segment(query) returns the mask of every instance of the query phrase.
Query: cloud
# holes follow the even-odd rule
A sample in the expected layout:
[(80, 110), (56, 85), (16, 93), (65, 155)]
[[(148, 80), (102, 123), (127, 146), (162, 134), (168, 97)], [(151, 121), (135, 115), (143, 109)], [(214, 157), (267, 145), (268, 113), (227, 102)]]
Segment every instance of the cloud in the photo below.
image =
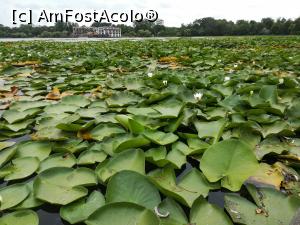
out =
[(180, 0), (142, 0), (115, 0), (111, 1), (103, 0), (87, 0), (83, 1), (79, 0), (73, 0), (71, 5), (70, 1), (54, 0), (45, 0), (41, 1), (31, 0), (22, 1), (18, 0), (1, 0), (0, 17), (0, 24), (12, 26), (12, 10), (15, 9), (23, 10), (28, 9), (32, 9), (36, 14), (44, 9), (50, 11), (59, 11), (65, 9), (72, 9), (79, 12), (107, 9), (110, 12), (128, 12), (130, 9), (137, 10), (144, 12), (151, 9), (156, 10), (167, 26), (179, 26), (183, 23), (190, 23), (196, 19), (209, 16), (217, 18), (223, 18), (235, 21), (239, 19), (254, 20), (259, 20), (264, 17), (271, 17), (275, 19), (280, 17), (291, 18), (299, 18), (300, 0), (272, 0), (274, 1), (268, 0), (263, 1), (259, 0), (250, 0), (246, 1), (236, 0), (188, 0), (184, 1)]

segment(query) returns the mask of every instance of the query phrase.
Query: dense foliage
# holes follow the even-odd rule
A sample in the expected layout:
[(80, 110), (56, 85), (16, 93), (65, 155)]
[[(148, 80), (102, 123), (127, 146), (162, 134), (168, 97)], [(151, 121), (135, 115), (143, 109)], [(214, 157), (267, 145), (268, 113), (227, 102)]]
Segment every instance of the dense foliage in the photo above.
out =
[[(300, 77), (300, 37), (295, 37), (215, 38), (129, 41), (131, 40), (71, 43), (37, 41), (31, 42), (0, 42), (0, 195), (1, 225), (38, 225), (44, 211), (57, 212), (66, 224), (83, 223), (89, 225), (224, 225), (240, 224), (251, 225), (297, 225), (300, 217), (300, 135)], [(216, 194), (220, 199), (216, 201)]]
[[(294, 20), (281, 18), (276, 20), (269, 18), (263, 18), (260, 22), (254, 21), (239, 20), (235, 22), (224, 20), (226, 19), (216, 19), (209, 17), (206, 18), (198, 19), (192, 23), (186, 25), (182, 24), (180, 28), (174, 27), (168, 27), (163, 25), (160, 19), (158, 22), (154, 23), (148, 21), (138, 22), (134, 23), (132, 27), (124, 24), (116, 25), (122, 29), (122, 35), (126, 37), (149, 37), (153, 36), (157, 37), (186, 36), (214, 36), (247, 35), (300, 35), (300, 17)], [(22, 25), (18, 27), (11, 28), (0, 25), (0, 37), (15, 37), (19, 38), (34, 37), (70, 37), (72, 33), (72, 27), (79, 25), (75, 23), (67, 23), (59, 22), (52, 26), (40, 26)], [(90, 26), (106, 26), (111, 25), (110, 23), (94, 23)]]

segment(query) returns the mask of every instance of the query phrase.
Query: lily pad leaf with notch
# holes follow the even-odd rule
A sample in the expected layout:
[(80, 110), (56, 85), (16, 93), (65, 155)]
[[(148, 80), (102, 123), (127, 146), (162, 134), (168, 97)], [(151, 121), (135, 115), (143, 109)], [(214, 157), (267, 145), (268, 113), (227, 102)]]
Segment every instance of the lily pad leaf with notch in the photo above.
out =
[(242, 141), (235, 139), (228, 139), (213, 145), (207, 149), (204, 153), (202, 158), (200, 162), (200, 167), (203, 173), (207, 178), (211, 182), (215, 182), (221, 180), (221, 185), (226, 188), (232, 191), (238, 191), (241, 187), (244, 181), (246, 181), (250, 176), (255, 174), (255, 173), (258, 168), (258, 163), (254, 154), (250, 146)]
[(224, 119), (219, 119), (221, 120), (213, 121), (195, 121), (194, 124), (197, 130), (199, 138), (211, 138), (215, 139), (212, 141), (215, 143), (217, 143), (219, 139), (222, 135), (222, 133), (224, 129), (226, 124), (226, 120)]
[(35, 180), (33, 185), (34, 193), (35, 197), (39, 199), (47, 202), (51, 204), (66, 205), (83, 197), (88, 194), (88, 190), (83, 186), (92, 186), (97, 184), (97, 180), (94, 171), (90, 169), (86, 168), (80, 168), (76, 169), (61, 167), (57, 167), (48, 169), (39, 174)]
[(104, 197), (101, 193), (97, 191), (93, 191), (88, 197), (79, 200), (69, 204), (61, 207), (60, 210), (60, 216), (71, 224), (74, 224), (82, 222), (87, 219), (94, 212), (101, 207), (105, 205), (105, 201)]
[(209, 183), (200, 171), (194, 168), (187, 173), (177, 182), (176, 181), (175, 173), (173, 167), (166, 167), (162, 169), (158, 169), (151, 171), (148, 175), (150, 179), (159, 189), (162, 193), (169, 197), (171, 197), (177, 200), (186, 206), (191, 207), (193, 203), (198, 197), (202, 195), (202, 196), (206, 197), (210, 189), (218, 188), (218, 185), (212, 184)]
[(233, 225), (232, 221), (230, 219), (227, 215), (222, 209), (215, 205), (208, 203), (203, 197), (199, 197), (194, 203), (191, 209), (190, 214), (190, 222), (191, 224), (204, 225), (215, 225), (219, 224), (226, 225)]
[(157, 206), (158, 206), (161, 201), (159, 192), (153, 184), (149, 181), (147, 177), (144, 176), (139, 173), (132, 171), (121, 171), (112, 176), (109, 181), (107, 185), (106, 196), (107, 203), (120, 202), (129, 202), (137, 204), (149, 209), (152, 210)]
[(115, 155), (109, 159), (99, 164), (96, 169), (96, 173), (98, 177), (98, 178), (101, 182), (105, 182), (112, 176), (116, 173), (123, 170), (129, 170), (137, 172), (141, 174), (145, 174), (145, 156), (143, 151), (138, 149), (129, 149)]

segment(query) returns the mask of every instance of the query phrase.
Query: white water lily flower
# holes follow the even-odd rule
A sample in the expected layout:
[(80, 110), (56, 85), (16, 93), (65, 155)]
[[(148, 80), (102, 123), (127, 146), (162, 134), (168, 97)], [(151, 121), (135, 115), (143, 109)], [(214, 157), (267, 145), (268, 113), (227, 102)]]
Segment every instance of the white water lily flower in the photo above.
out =
[(151, 78), (153, 75), (153, 74), (154, 73), (150, 72), (146, 75)]
[(224, 81), (229, 81), (231, 78), (227, 76), (224, 78)]
[(67, 59), (71, 60), (74, 58), (70, 57)]
[(16, 54), (12, 53), (11, 56), (14, 56)]
[(28, 57), (31, 57), (31, 55), (32, 54), (28, 53)]
[(239, 66), (236, 64), (235, 63), (234, 68), (237, 68)]
[(223, 61), (219, 59), (218, 61), (219, 63)]
[(254, 92), (252, 91), (250, 91), (250, 95), (253, 95)]
[(167, 80), (163, 80), (163, 84), (166, 86), (168, 82)]
[(194, 98), (198, 101), (200, 101), (202, 99), (203, 95), (203, 93), (199, 92), (194, 94)]
[(284, 79), (282, 78), (280, 78), (279, 81), (280, 84), (283, 84), (284, 83)]

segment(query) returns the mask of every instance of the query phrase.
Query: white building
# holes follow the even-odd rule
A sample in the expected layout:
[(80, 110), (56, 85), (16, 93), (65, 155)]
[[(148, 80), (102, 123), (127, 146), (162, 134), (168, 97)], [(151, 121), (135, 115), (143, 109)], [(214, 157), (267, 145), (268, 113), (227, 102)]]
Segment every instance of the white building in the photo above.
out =
[(121, 37), (121, 29), (122, 28), (109, 26), (105, 27), (86, 27), (82, 26), (84, 27), (73, 27), (73, 36), (76, 37), (102, 37), (113, 38), (117, 38)]

